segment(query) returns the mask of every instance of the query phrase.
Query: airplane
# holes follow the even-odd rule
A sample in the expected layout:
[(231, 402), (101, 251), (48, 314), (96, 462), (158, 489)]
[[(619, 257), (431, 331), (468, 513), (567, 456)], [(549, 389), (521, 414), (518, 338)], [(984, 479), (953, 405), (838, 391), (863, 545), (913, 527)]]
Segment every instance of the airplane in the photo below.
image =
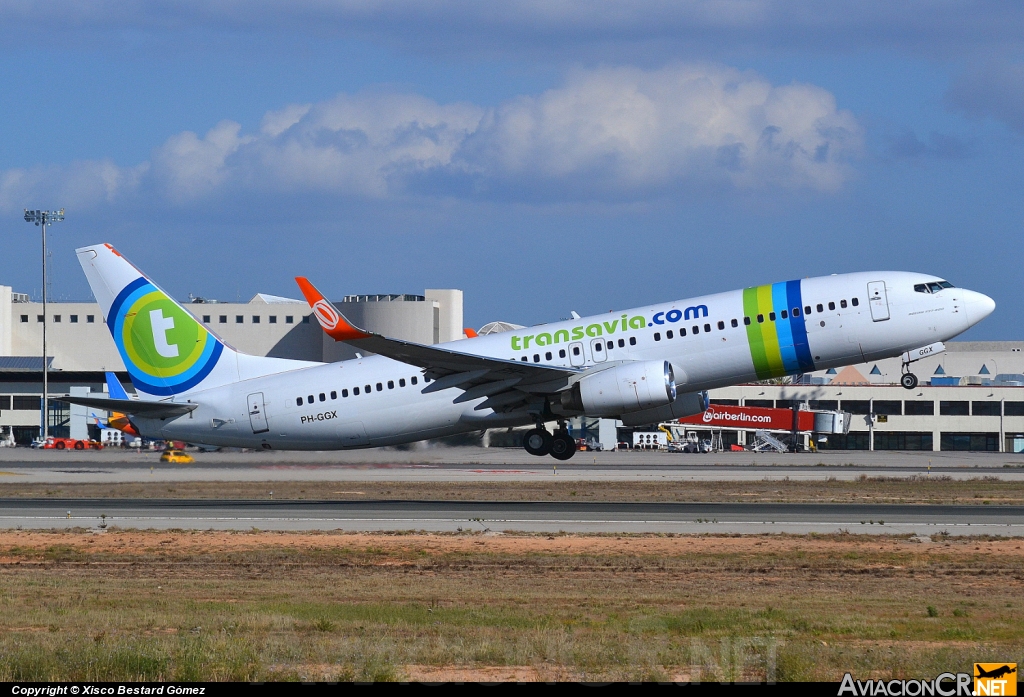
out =
[(144, 437), (269, 450), (330, 450), (395, 445), (491, 428), (535, 426), (524, 435), (524, 448), (533, 455), (569, 460), (577, 449), (565, 423), (572, 416), (617, 418), (627, 427), (656, 423), (699, 413), (707, 408), (708, 389), (904, 355), (903, 387), (916, 387), (909, 351), (921, 353), (977, 324), (994, 310), (994, 300), (931, 275), (898, 271), (855, 273), (788, 281), (593, 316), (432, 345), (387, 338), (352, 325), (305, 277), (295, 279), (326, 333), (360, 350), (357, 358), (329, 364), (248, 355), (230, 347), (107, 243), (76, 249), (78, 258), (137, 393), (138, 400), (64, 396), (64, 401), (125, 413)]
[[(129, 416), (123, 412), (114, 411), (105, 419), (93, 414), (90, 415), (97, 420), (97, 425), (103, 423), (106, 427), (118, 430), (129, 435), (137, 437), (139, 435), (137, 430), (131, 422)], [(108, 393), (112, 399), (121, 400), (128, 400), (128, 396), (123, 386), (113, 372), (107, 371), (105, 376), (108, 389)]]

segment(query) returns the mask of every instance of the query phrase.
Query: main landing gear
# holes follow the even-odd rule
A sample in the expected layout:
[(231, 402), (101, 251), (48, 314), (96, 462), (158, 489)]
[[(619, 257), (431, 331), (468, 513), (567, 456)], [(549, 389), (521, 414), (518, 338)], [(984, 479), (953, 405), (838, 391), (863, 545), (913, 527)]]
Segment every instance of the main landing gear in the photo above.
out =
[(576, 451), (576, 442), (561, 424), (553, 435), (545, 429), (542, 424), (537, 427), (527, 432), (524, 438), (524, 449), (532, 455), (539, 456), (549, 455), (559, 460), (567, 460), (574, 456)]

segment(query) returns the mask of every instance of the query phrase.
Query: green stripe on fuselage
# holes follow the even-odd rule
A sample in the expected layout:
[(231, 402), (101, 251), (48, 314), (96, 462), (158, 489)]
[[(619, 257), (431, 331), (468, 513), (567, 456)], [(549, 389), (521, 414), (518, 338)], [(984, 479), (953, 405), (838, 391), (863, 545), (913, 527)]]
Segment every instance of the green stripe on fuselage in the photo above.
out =
[[(772, 285), (767, 285), (744, 289), (743, 294), (744, 315), (752, 321), (746, 328), (752, 361), (758, 379), (768, 379), (786, 374), (783, 362), (775, 323), (768, 319), (769, 313), (773, 311), (772, 294)], [(763, 322), (757, 322), (758, 314), (763, 315)]]

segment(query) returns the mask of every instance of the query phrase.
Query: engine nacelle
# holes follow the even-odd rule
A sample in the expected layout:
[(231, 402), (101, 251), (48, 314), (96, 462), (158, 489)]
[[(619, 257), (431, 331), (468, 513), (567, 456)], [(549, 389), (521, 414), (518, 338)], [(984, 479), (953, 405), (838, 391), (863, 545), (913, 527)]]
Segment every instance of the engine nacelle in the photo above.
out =
[(670, 361), (635, 361), (612, 367), (582, 378), (569, 390), (562, 393), (562, 407), (569, 410), (582, 412), (589, 416), (618, 416), (625, 413), (654, 408), (672, 403), (676, 396), (676, 391), (673, 371)]

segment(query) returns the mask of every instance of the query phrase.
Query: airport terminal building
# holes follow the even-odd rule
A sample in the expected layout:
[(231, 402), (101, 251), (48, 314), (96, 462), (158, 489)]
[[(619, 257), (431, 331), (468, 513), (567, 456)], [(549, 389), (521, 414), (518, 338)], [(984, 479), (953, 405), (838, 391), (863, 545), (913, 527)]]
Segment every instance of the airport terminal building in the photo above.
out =
[[(912, 391), (900, 388), (901, 362), (898, 358), (802, 375), (797, 378), (735, 386), (711, 391), (711, 403), (785, 407), (804, 402), (809, 408), (845, 410), (853, 415), (850, 432), (818, 443), (820, 448), (862, 450), (956, 450), (1024, 452), (1024, 341), (1016, 342), (949, 342), (945, 351), (912, 364), (921, 384)], [(245, 304), (194, 299), (184, 306), (227, 343), (248, 354), (328, 362), (355, 357), (355, 349), (326, 337), (303, 301), (258, 293)], [(40, 433), (42, 378), (42, 306), (6, 286), (0, 286), (0, 439), (28, 443)], [(115, 371), (130, 391), (127, 375), (96, 303), (49, 303), (47, 329), (51, 395), (105, 391), (104, 372)], [(421, 294), (348, 295), (337, 304), (355, 324), (388, 336), (428, 344), (463, 339), (463, 291), (430, 289)], [(88, 414), (60, 403), (51, 403), (49, 422), (51, 434), (82, 436)], [(725, 441), (744, 443), (750, 435), (741, 431), (723, 434)], [(480, 332), (504, 331), (517, 326), (494, 322)], [(599, 439), (612, 448), (617, 438), (612, 427)]]

